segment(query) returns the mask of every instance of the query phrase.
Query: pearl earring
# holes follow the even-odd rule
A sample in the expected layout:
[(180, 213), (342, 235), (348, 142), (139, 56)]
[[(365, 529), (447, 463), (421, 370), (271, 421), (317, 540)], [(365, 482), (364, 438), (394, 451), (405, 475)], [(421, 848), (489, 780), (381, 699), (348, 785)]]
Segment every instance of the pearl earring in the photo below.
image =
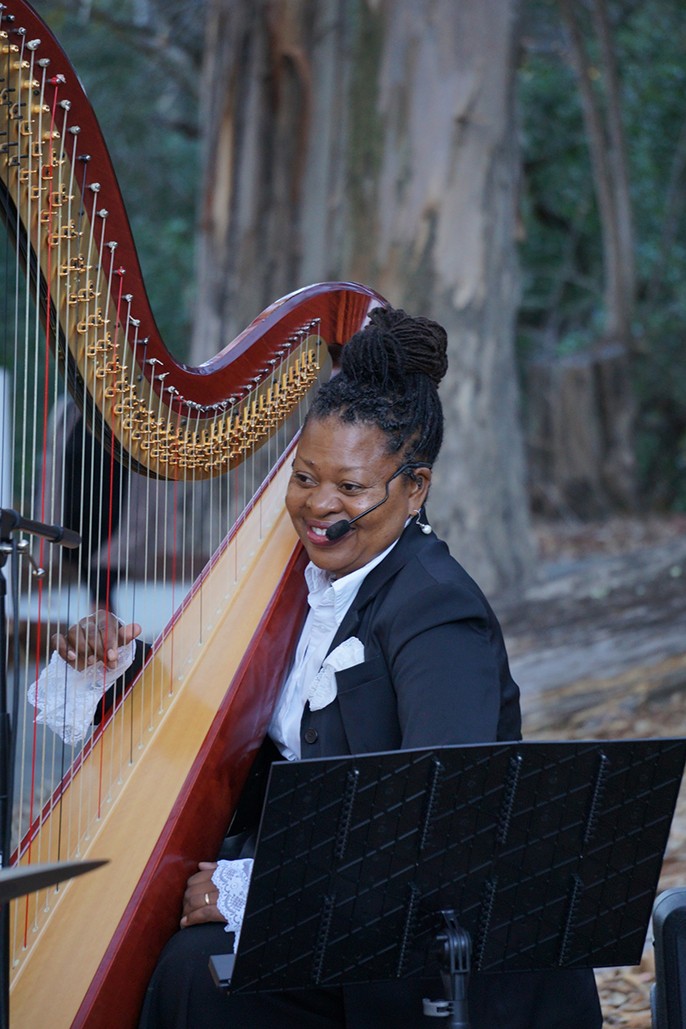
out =
[(421, 510), (416, 512), (415, 511), (416, 523), (417, 527), (426, 535), (430, 534), (432, 532), (432, 528), (430, 524), (426, 523), (422, 523), (420, 520)]

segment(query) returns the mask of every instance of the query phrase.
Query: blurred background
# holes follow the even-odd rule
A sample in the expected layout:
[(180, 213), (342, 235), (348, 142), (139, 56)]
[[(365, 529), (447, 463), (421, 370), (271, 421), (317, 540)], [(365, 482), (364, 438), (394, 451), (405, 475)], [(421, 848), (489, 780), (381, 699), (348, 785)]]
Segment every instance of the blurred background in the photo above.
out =
[[(686, 21), (680, 0), (305, 0), (42, 0), (36, 5), (68, 53), (100, 120), (122, 188), (154, 311), (168, 348), (193, 365), (212, 357), (276, 298), (317, 280), (356, 280), (374, 287), (394, 305), (442, 321), (450, 337), (450, 369), (442, 388), (447, 436), (431, 497), (430, 520), (494, 600), (523, 692), (526, 735), (541, 738), (682, 734), (686, 713), (686, 347)], [(600, 973), (606, 1025), (648, 1027), (651, 946), (640, 969)], [(686, 883), (686, 813), (681, 802), (665, 866), (664, 886)]]
[(686, 25), (680, 0), (459, 0), (193, 0), (41, 0), (40, 8), (81, 75), (102, 125), (124, 193), (154, 309), (169, 349), (196, 364), (214, 354), (275, 298), (313, 281), (351, 278), (375, 287), (395, 305), (442, 320), (451, 338), (451, 369), (443, 390), (448, 432), (431, 514), (438, 527), (487, 590), (513, 584), (530, 573), (536, 542), (531, 517), (576, 527), (622, 515), (675, 514), (686, 510), (686, 353), (681, 341), (686, 317), (684, 184), (686, 176)]

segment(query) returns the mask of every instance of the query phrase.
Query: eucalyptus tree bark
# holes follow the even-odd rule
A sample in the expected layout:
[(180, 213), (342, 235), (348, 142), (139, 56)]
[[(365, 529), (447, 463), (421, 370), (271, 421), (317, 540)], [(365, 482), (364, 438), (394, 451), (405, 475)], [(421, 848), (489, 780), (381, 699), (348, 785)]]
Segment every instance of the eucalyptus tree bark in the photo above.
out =
[(375, 287), (394, 305), (433, 317), (445, 324), (450, 340), (450, 368), (441, 390), (446, 416), (446, 437), (431, 496), (430, 515), (457, 555), (487, 588), (519, 580), (525, 573), (531, 554), (513, 346), (514, 322), (519, 290), (515, 244), (518, 159), (513, 101), (518, 0), (315, 0), (211, 0), (205, 85), (207, 156), (201, 231), (195, 361), (211, 356), (275, 298), (309, 282), (351, 278)]

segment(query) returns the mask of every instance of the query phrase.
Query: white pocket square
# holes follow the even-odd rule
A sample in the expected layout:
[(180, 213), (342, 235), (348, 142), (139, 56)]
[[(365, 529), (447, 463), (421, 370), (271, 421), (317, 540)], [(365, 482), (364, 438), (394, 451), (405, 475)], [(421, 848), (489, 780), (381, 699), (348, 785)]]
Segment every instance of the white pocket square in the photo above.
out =
[(336, 672), (364, 662), (364, 645), (357, 637), (349, 637), (327, 655), (320, 670), (314, 680), (307, 697), (311, 711), (321, 710), (333, 701), (337, 694)]

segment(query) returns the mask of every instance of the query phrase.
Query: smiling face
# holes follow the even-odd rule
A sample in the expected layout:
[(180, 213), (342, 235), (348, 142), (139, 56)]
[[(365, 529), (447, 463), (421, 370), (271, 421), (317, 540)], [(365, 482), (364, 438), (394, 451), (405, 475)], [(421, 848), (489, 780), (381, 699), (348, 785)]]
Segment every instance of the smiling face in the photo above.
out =
[(343, 519), (350, 520), (370, 508), (385, 497), (386, 484), (402, 462), (399, 455), (387, 453), (387, 440), (383, 432), (374, 425), (343, 422), (334, 416), (308, 421), (299, 442), (286, 495), (286, 506), (296, 531), (313, 563), (339, 578), (363, 566), (393, 543), (402, 533), (406, 520), (420, 508), (426, 497), (431, 476), (430, 469), (415, 470), (416, 483), (402, 473), (390, 483), (388, 500), (356, 523), (339, 540), (331, 541), (325, 536), (326, 528)]

